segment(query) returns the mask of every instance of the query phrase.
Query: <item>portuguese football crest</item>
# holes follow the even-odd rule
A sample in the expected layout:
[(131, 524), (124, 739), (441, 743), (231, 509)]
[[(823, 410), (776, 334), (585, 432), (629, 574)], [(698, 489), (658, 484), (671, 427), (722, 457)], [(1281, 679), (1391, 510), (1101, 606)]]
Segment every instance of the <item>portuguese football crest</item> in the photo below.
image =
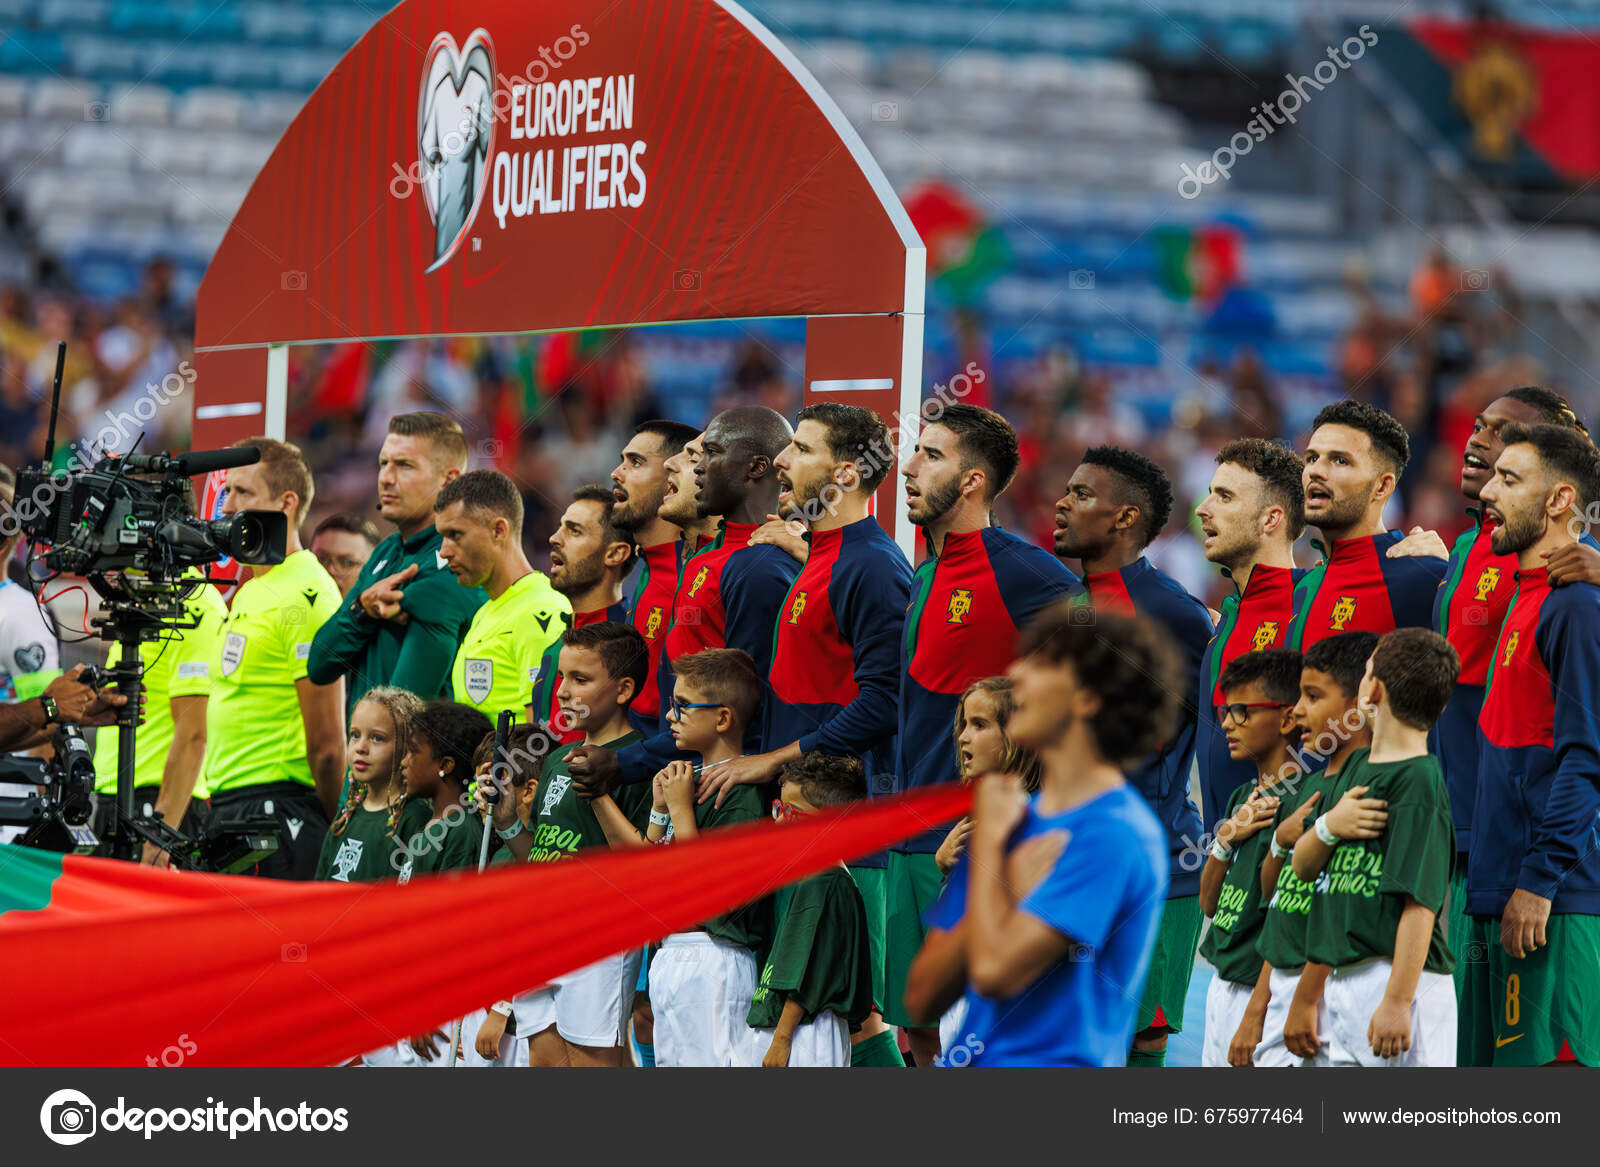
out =
[(807, 592), (803, 590), (795, 595), (791, 604), (788, 621), (792, 625), (797, 625), (800, 617), (805, 609), (807, 601)]
[(1500, 663), (1503, 668), (1510, 665), (1514, 654), (1517, 648), (1521, 632), (1513, 630), (1507, 638), (1504, 656)]
[(709, 567), (701, 567), (693, 579), (688, 596), (694, 597), (705, 582), (709, 573)]
[(664, 619), (663, 608), (659, 605), (654, 605), (651, 609), (646, 621), (644, 632), (645, 636), (648, 640), (654, 641), (657, 637)]
[(1257, 650), (1269, 649), (1277, 640), (1280, 626), (1278, 621), (1261, 621), (1252, 638), (1252, 649)]
[(967, 616), (971, 610), (973, 602), (971, 589), (957, 588), (951, 592), (947, 607), (947, 622), (954, 624), (965, 624)]
[(1339, 632), (1345, 631), (1349, 622), (1355, 615), (1357, 603), (1354, 596), (1340, 595), (1330, 614), (1330, 627), (1332, 631)]
[(1475, 588), (1475, 599), (1479, 601), (1487, 601), (1501, 580), (1501, 568), (1490, 566), (1483, 569), (1477, 581)]

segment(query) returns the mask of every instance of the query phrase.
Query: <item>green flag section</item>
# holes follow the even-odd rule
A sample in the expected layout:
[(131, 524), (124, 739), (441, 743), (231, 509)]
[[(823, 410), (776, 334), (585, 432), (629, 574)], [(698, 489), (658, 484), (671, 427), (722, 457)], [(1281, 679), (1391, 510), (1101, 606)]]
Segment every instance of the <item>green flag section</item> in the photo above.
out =
[(905, 200), (906, 211), (927, 249), (929, 274), (952, 304), (965, 305), (975, 303), (989, 283), (1010, 268), (1013, 257), (1001, 231), (982, 216), (978, 209), (955, 188), (941, 181), (931, 181), (920, 186)]
[(708, 832), (691, 843), (624, 851), (599, 850), (551, 864), (519, 864), (369, 884), (303, 883), (168, 871), (108, 860), (47, 854), (9, 845), (0, 848), (0, 999), (10, 1003), (0, 1021), (0, 1065), (141, 1066), (184, 1032), (195, 1046), (189, 1065), (330, 1065), (443, 1025), (473, 1010), (534, 988), (613, 953), (659, 940), (833, 865), (871, 853), (962, 815), (970, 807), (970, 791), (953, 784), (896, 798), (853, 804), (788, 824), (759, 823)]

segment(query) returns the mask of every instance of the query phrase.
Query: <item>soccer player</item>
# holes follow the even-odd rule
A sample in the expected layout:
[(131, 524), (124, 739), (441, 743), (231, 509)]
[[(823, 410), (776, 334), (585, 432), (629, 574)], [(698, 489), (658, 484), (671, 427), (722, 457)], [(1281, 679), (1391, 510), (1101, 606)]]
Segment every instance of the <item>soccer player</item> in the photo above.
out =
[[(806, 524), (809, 554), (781, 605), (772, 635), (771, 687), (762, 712), (761, 753), (729, 762), (706, 777), (699, 798), (722, 798), (734, 783), (769, 783), (783, 766), (812, 751), (860, 759), (873, 794), (887, 794), (892, 784), (899, 658), (912, 572), (902, 552), (869, 512), (872, 496), (893, 467), (889, 428), (877, 414), (863, 407), (827, 402), (801, 409), (792, 441), (775, 460), (780, 491), (776, 505), (782, 518)], [(875, 960), (874, 1000), (882, 1003), (885, 856), (879, 854), (860, 858), (849, 867), (866, 900)], [(863, 1058), (882, 1047), (887, 1028), (878, 1013), (853, 1036), (856, 1046), (874, 1042)]]
[(1434, 594), (1447, 566), (1440, 544), (1438, 557), (1387, 554), (1406, 534), (1386, 529), (1382, 517), (1409, 459), (1409, 441), (1403, 424), (1375, 406), (1347, 399), (1325, 407), (1316, 417), (1305, 455), (1304, 482), (1306, 521), (1319, 529), (1325, 559), (1302, 579), (1296, 589), (1295, 620), (1286, 646), (1302, 651), (1327, 635), (1363, 629), (1381, 634), (1398, 627), (1431, 627)]
[(1331, 968), (1326, 984), (1329, 1065), (1455, 1066), (1457, 1013), (1450, 952), (1441, 915), (1448, 892), (1454, 835), (1442, 775), (1428, 748), (1429, 731), (1448, 700), (1460, 660), (1447, 641), (1429, 629), (1404, 628), (1383, 635), (1369, 660), (1357, 702), (1372, 711), (1372, 747), (1354, 752), (1341, 771), (1336, 801), (1295, 844), (1292, 860), (1297, 877), (1315, 883), (1307, 924), (1307, 960)]
[(1449, 794), (1456, 833), (1456, 861), (1452, 876), (1447, 936), (1457, 955), (1455, 974), (1459, 993), (1468, 967), (1466, 934), (1470, 924), (1465, 908), (1467, 863), (1473, 831), (1473, 807), (1478, 781), (1479, 753), (1478, 727), (1493, 650), (1516, 589), (1517, 560), (1513, 554), (1496, 554), (1491, 546), (1492, 524), (1485, 524), (1479, 503), (1481, 487), (1492, 477), (1494, 465), (1504, 447), (1499, 433), (1506, 423), (1552, 424), (1583, 428), (1565, 399), (1547, 389), (1531, 386), (1514, 389), (1486, 405), (1477, 416), (1463, 455), (1459, 485), (1474, 523), (1457, 538), (1449, 553), (1447, 573), (1435, 600), (1434, 627), (1446, 637), (1461, 659), (1461, 672), (1434, 736), (1434, 746)]
[(316, 684), (328, 684), (342, 676), (346, 678), (347, 716), (366, 689), (379, 684), (407, 689), (427, 701), (449, 693), (452, 663), (474, 615), (487, 598), (480, 587), (460, 588), (444, 566), (433, 504), (441, 488), (461, 475), (467, 464), (467, 445), (459, 425), (440, 413), (417, 412), (394, 415), (379, 453), (377, 486), (380, 515), (396, 527), (368, 556), (334, 616), (317, 632), (307, 663), (307, 673)]
[[(849, 1033), (874, 1011), (871, 952), (865, 904), (854, 880), (842, 862), (778, 892), (777, 925), (769, 958), (762, 971), (747, 1018), (753, 1032), (752, 1064), (774, 1067), (843, 1067), (851, 1064)], [(783, 767), (780, 798), (781, 821), (797, 821), (819, 810), (868, 798), (866, 775), (858, 759), (813, 752)]]
[(1009, 729), (1018, 746), (1037, 751), (1044, 762), (1041, 792), (1025, 802), (1016, 775), (991, 775), (978, 783), (969, 848), (929, 920), (930, 935), (912, 970), (905, 1001), (919, 1019), (936, 1019), (964, 991), (968, 1004), (963, 1061), (982, 1066), (1117, 1066), (1126, 1061), (1166, 892), (1168, 866), (1164, 831), (1145, 800), (1126, 781), (1121, 767), (1147, 757), (1174, 729), (1180, 697), (1180, 668), (1161, 628), (1147, 619), (1104, 611), (1093, 626), (1083, 623), (1075, 606), (1058, 604), (1029, 624), (1009, 671), (1016, 705)]
[(1200, 661), (1215, 630), (1206, 607), (1144, 557), (1143, 551), (1165, 526), (1172, 508), (1173, 490), (1165, 472), (1143, 454), (1103, 445), (1087, 451), (1056, 505), (1055, 554), (1081, 560), (1086, 593), (1081, 602), (1095, 610), (1147, 616), (1162, 627), (1179, 653), (1184, 669), (1178, 724), (1157, 753), (1129, 771), (1128, 780), (1145, 797), (1167, 831), (1170, 865), (1168, 895), (1129, 1064), (1137, 1066), (1163, 1066), (1169, 1033), (1181, 1032), (1186, 998), (1202, 924), (1199, 896), (1199, 864), (1190, 858), (1204, 833), (1199, 813), (1189, 798), (1190, 770), (1194, 760), (1197, 713), (1190, 700), (1197, 691)]
[[(515, 1001), (517, 1033), (530, 1039), (530, 1063), (535, 1066), (622, 1066), (623, 1038), (638, 973), (639, 949), (630, 949), (595, 962)], [(627, 623), (592, 623), (563, 633), (560, 666), (563, 679), (558, 693), (564, 719), (583, 731), (582, 743), (614, 750), (639, 739), (627, 719), (627, 707), (648, 669), (648, 651), (642, 637)], [(591, 801), (578, 795), (567, 762), (577, 743), (553, 751), (545, 761), (533, 800), (533, 821), (525, 829), (508, 797), (495, 805), (494, 826), (515, 857), (532, 862), (559, 861), (585, 849), (609, 845)], [(648, 783), (623, 787), (615, 799), (634, 828), (643, 829), (652, 794)]]
[(309, 547), (318, 560), (334, 579), (342, 598), (347, 598), (361, 572), (380, 540), (379, 532), (371, 521), (351, 512), (337, 512), (327, 516), (316, 526)]
[(204, 772), (214, 818), (225, 819), (265, 813), (277, 821), (278, 848), (258, 865), (255, 874), (275, 878), (310, 880), (332, 814), (338, 806), (344, 774), (344, 683), (337, 675), (326, 685), (309, 678), (307, 662), (314, 635), (341, 603), (336, 584), (299, 538), (299, 526), (313, 499), (313, 477), (298, 446), (262, 437), (239, 443), (259, 448), (258, 463), (228, 470), (225, 515), (248, 509), (273, 509), (287, 514), (286, 557), (280, 565), (255, 565), (235, 594), (218, 636), (206, 709)]
[[(902, 466), (910, 521), (921, 528), (929, 553), (914, 574), (901, 648), (895, 793), (956, 780), (960, 772), (950, 731), (961, 696), (974, 681), (1003, 672), (1013, 656), (1019, 629), (1054, 600), (1082, 592), (1080, 580), (1050, 554), (992, 524), (992, 505), (1013, 479), (1020, 461), (1016, 433), (1005, 419), (993, 411), (959, 403), (929, 414), (911, 456)], [(935, 855), (949, 828), (933, 823), (928, 830), (894, 847), (888, 856), (885, 932), (885, 1021), (908, 1028), (908, 1042), (917, 1066), (930, 1066), (939, 1053), (938, 1029), (913, 1018), (900, 1001), (910, 965), (923, 943), (923, 917), (939, 895), (942, 881)]]
[[(159, 812), (164, 823), (191, 837), (203, 827), (209, 793), (201, 771), (206, 748), (207, 708), (222, 627), (229, 613), (217, 589), (194, 570), (195, 588), (183, 601), (187, 618), (195, 623), (160, 640), (140, 644), (139, 653), (144, 666), (142, 703), (146, 713), (136, 737), (134, 767), (134, 812), (140, 818)], [(120, 751), (119, 734), (113, 729), (96, 735), (95, 788), (103, 803), (115, 803)], [(142, 843), (142, 863), (167, 867), (171, 855), (149, 842)], [(112, 644), (106, 666), (113, 669), (121, 660), (122, 645)]]
[(1306, 963), (1306, 923), (1313, 886), (1297, 876), (1287, 860), (1300, 836), (1317, 816), (1351, 753), (1370, 744), (1370, 727), (1357, 701), (1361, 680), (1378, 635), (1352, 631), (1320, 640), (1303, 654), (1298, 698), (1292, 712), (1301, 740), (1287, 777), (1297, 785), (1295, 791), (1281, 799), (1273, 837), (1261, 866), (1261, 885), (1266, 905), (1257, 943), (1267, 990), (1266, 1010), (1252, 1064), (1265, 1067), (1326, 1064), (1327, 1027), (1323, 993), (1328, 967)]
[(1600, 497), (1600, 454), (1583, 434), (1569, 427), (1505, 425), (1499, 431), (1504, 448), (1480, 494), (1494, 552), (1518, 557), (1518, 589), (1496, 645), (1480, 720), (1481, 748), (1473, 821), (1495, 829), (1474, 831), (1468, 867), (1466, 909), (1473, 918), (1468, 947), (1474, 957), (1463, 980), (1460, 1061), (1470, 1065), (1537, 1065), (1570, 1058), (1587, 1065), (1600, 1064), (1600, 1011), (1593, 1009), (1600, 930), (1600, 856), (1594, 842), (1600, 806), (1600, 734), (1594, 713), (1600, 665), (1600, 587), (1583, 581), (1550, 588), (1546, 560), (1583, 536), (1581, 517)]
[(1231, 795), (1201, 875), (1200, 904), (1211, 923), (1199, 952), (1217, 970), (1207, 994), (1202, 1066), (1249, 1066), (1261, 1038), (1268, 1000), (1268, 979), (1261, 976), (1263, 962), (1256, 945), (1266, 908), (1261, 872), (1282, 801), (1296, 796), (1298, 774), (1289, 762), (1291, 748), (1300, 735), (1292, 712), (1299, 695), (1301, 656), (1284, 649), (1267, 649), (1238, 656), (1224, 669), (1220, 682), (1224, 700), (1214, 713), (1234, 757), (1251, 762), (1258, 775), (1242, 783)]
[[(698, 461), (693, 463), (695, 506), (700, 519), (721, 515), (716, 538), (686, 560), (680, 574), (657, 687), (670, 693), (669, 672), (675, 659), (709, 648), (738, 648), (751, 656), (761, 677), (768, 676), (772, 659), (774, 626), (785, 596), (799, 569), (792, 558), (776, 547), (750, 544), (750, 536), (776, 507), (779, 488), (773, 461), (793, 436), (788, 422), (774, 410), (754, 406), (729, 409), (717, 415), (698, 439), (685, 446), (685, 456), (698, 447)], [(588, 748), (576, 749), (570, 757), (574, 780), (591, 796), (607, 792), (619, 782), (645, 782), (668, 761), (681, 759), (669, 733), (660, 733), (616, 754)], [(669, 490), (661, 511), (676, 514), (677, 491)], [(754, 724), (745, 726), (754, 744), (760, 727)]]
[(496, 470), (473, 470), (446, 483), (434, 500), (435, 525), (440, 535), (440, 556), (463, 588), (483, 588), (490, 598), (475, 613), (451, 669), (451, 686), (456, 698), (493, 718), (507, 708), (520, 713), (530, 704), (529, 686), (550, 643), (558, 641), (571, 618), (571, 602), (553, 589), (547, 576), (531, 567), (522, 546), (523, 505), (520, 494), (511, 480)]
[(661, 514), (671, 479), (666, 463), (699, 434), (694, 427), (675, 421), (658, 419), (641, 423), (623, 450), (618, 467), (611, 474), (614, 503), (611, 519), (613, 526), (629, 535), (637, 548), (641, 567), (630, 607), (632, 624), (644, 637), (651, 653), (649, 674), (630, 708), (630, 720), (641, 729), (657, 730), (662, 709), (656, 681), (677, 584), (684, 528)]
[[(622, 597), (622, 582), (634, 562), (634, 546), (630, 537), (614, 525), (614, 492), (598, 485), (579, 486), (549, 541), (551, 564), (550, 585), (571, 603), (574, 628), (602, 622), (629, 623)], [(534, 717), (546, 722), (553, 737), (564, 744), (576, 741), (583, 735), (574, 728), (559, 724), (560, 641), (554, 641), (544, 652), (534, 681), (531, 707)], [(637, 728), (655, 730), (655, 717), (650, 718), (647, 726), (641, 726), (630, 710), (630, 721)]]
[(1195, 510), (1202, 531), (1204, 556), (1230, 578), (1235, 590), (1223, 600), (1218, 624), (1200, 666), (1196, 755), (1199, 770), (1203, 820), (1212, 833), (1233, 790), (1255, 776), (1250, 765), (1231, 758), (1221, 726), (1205, 714), (1222, 702), (1217, 678), (1233, 660), (1246, 653), (1283, 646), (1293, 619), (1294, 587), (1304, 573), (1295, 567), (1293, 545), (1305, 528), (1302, 459), (1285, 447), (1256, 437), (1231, 440), (1218, 452), (1208, 494)]

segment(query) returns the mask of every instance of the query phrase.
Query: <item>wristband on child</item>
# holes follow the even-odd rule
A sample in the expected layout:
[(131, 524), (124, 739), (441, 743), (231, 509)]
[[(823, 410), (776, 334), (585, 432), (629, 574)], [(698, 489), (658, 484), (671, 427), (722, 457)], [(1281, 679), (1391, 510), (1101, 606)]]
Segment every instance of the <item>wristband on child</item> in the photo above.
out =
[(1219, 838), (1214, 840), (1210, 853), (1213, 858), (1225, 863), (1229, 862), (1233, 850), (1225, 844)]
[(1272, 858), (1279, 859), (1284, 859), (1289, 857), (1292, 853), (1292, 848), (1288, 848), (1280, 846), (1275, 836), (1270, 841), (1269, 852)]
[(651, 825), (666, 827), (671, 825), (671, 818), (670, 813), (657, 811), (652, 809), (649, 816), (649, 821)]
[(514, 826), (506, 829), (496, 828), (496, 833), (502, 841), (509, 841), (514, 839), (525, 831), (525, 826), (519, 816), (514, 822)]
[(490, 1006), (489, 1012), (497, 1014), (502, 1016), (509, 1017), (513, 1010), (512, 1002), (502, 1000)]
[(1314, 829), (1317, 836), (1324, 844), (1331, 846), (1337, 845), (1340, 841), (1340, 837), (1333, 833), (1327, 825), (1328, 814), (1324, 814), (1315, 821)]

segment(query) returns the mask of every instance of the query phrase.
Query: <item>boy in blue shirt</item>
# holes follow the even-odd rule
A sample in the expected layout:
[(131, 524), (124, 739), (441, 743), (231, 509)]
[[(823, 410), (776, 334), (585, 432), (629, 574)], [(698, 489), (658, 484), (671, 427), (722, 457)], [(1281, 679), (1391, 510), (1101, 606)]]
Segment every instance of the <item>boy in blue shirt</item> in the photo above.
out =
[(1028, 802), (1014, 776), (987, 776), (976, 788), (969, 848), (929, 916), (929, 934), (909, 973), (907, 1008), (932, 1023), (965, 991), (969, 1009), (965, 1030), (942, 1055), (945, 1063), (990, 1066), (1117, 1066), (1126, 1062), (1167, 888), (1166, 840), (1159, 821), (1119, 768), (1149, 755), (1172, 731), (1183, 686), (1176, 661), (1161, 632), (1146, 619), (1101, 611), (1091, 626), (1068, 604), (1058, 602), (1028, 626), (1010, 670), (1015, 708), (1007, 730), (1016, 744), (1039, 754), (1044, 767), (1040, 793)]

